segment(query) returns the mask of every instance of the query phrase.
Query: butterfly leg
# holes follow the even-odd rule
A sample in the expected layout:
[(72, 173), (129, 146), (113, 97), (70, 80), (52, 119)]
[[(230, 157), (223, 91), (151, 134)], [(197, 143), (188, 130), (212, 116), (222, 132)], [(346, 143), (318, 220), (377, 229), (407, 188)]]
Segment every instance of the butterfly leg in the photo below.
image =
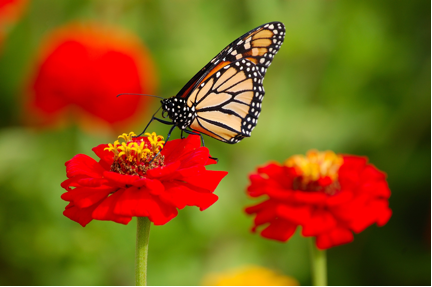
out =
[[(184, 131), (185, 133), (193, 135), (199, 135), (201, 138), (202, 146), (205, 147), (204, 139), (202, 134), (201, 133), (197, 133), (193, 131), (185, 130)], [(211, 159), (216, 160), (214, 161), (218, 162), (218, 158), (208, 157)]]
[[(164, 147), (168, 141), (170, 137), (173, 130), (175, 129), (176, 125), (173, 125), (170, 129), (168, 133), (164, 144), (162, 148), (162, 149), (159, 150), (159, 151), (153, 158), (149, 163), (149, 165), (153, 162), (155, 158), (159, 155), (161, 151)], [(160, 120), (156, 118), (154, 118), (157, 120)]]
[(138, 137), (145, 133), (147, 129), (153, 120), (156, 120), (164, 124), (170, 125), (174, 124), (172, 122), (166, 121), (155, 117), (155, 115), (159, 110), (159, 108), (154, 115), (153, 113), (153, 115), (151, 119), (148, 123), (143, 131), (143, 132), (140, 133), (137, 137)]
[(173, 125), (170, 129), (167, 135), (167, 137), (165, 141), (165, 142), (164, 146), (166, 143), (166, 141), (167, 143), (169, 139), (173, 130), (175, 129), (176, 125)]

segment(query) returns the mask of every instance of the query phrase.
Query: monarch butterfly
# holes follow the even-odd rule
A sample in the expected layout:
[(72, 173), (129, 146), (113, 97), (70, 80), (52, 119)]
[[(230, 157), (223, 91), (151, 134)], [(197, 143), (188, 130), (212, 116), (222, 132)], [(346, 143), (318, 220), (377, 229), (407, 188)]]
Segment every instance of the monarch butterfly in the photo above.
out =
[(221, 141), (231, 144), (237, 143), (245, 137), (250, 137), (252, 131), (256, 126), (261, 110), (261, 106), (264, 95), (263, 80), (267, 70), (276, 54), (279, 50), (284, 40), (285, 28), (282, 22), (271, 22), (262, 25), (248, 32), (234, 41), (226, 47), (193, 77), (179, 92), (176, 96), (161, 100), (162, 115), (165, 119), (168, 115), (172, 122), (154, 117), (160, 108), (155, 113), (143, 132), (143, 134), (151, 122), (155, 120), (165, 124), (172, 125), (167, 137), (167, 142), (175, 126), (189, 134), (200, 134), (203, 143), (202, 133)]

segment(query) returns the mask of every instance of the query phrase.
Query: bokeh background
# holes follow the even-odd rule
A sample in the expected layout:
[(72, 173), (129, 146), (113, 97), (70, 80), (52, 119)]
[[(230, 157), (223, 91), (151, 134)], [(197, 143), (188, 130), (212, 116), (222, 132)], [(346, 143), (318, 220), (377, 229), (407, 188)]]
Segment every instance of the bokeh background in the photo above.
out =
[[(94, 221), (84, 228), (61, 215), (67, 202), (62, 201), (60, 183), (66, 178), (64, 163), (77, 153), (92, 154), (91, 148), (101, 143), (113, 142), (120, 132), (140, 132), (159, 105), (158, 100), (129, 96), (112, 99), (119, 92), (146, 92), (165, 97), (174, 96), (190, 78), (226, 45), (244, 33), (266, 22), (281, 21), (286, 25), (286, 40), (268, 72), (265, 81), (266, 95), (259, 124), (251, 137), (233, 146), (210, 139), (205, 140), (212, 154), (220, 163), (211, 169), (230, 171), (216, 191), (220, 201), (203, 212), (189, 206), (165, 226), (151, 226), (149, 257), (149, 285), (199, 285), (206, 274), (250, 264), (260, 265), (294, 277), (303, 285), (311, 284), (307, 240), (298, 233), (287, 243), (269, 241), (248, 232), (253, 220), (244, 214), (243, 207), (255, 203), (245, 195), (249, 172), (273, 159), (280, 162), (294, 154), (303, 154), (311, 148), (368, 156), (371, 162), (387, 173), (392, 195), (389, 202), (394, 214), (388, 224), (380, 228), (372, 226), (356, 236), (354, 242), (328, 250), (329, 285), (431, 285), (431, 144), (430, 1), (320, 1), (244, 0), (240, 1), (168, 0), (156, 1), (86, 0), (0, 0), (0, 73), (0, 285), (134, 285), (135, 220), (126, 226), (110, 222)], [(84, 29), (105, 29), (106, 37), (113, 36), (102, 49), (116, 50), (110, 62), (94, 66), (83, 63), (82, 70), (72, 71), (68, 64), (76, 60), (73, 48), (58, 56), (60, 63), (43, 64), (57, 38), (74, 37), (69, 25), (77, 25)], [(169, 127), (156, 123), (150, 129), (166, 136)], [(130, 44), (140, 49), (117, 52)], [(103, 41), (96, 36), (85, 38), (91, 42)], [(125, 111), (125, 115), (117, 121), (115, 116)], [(115, 38), (118, 29), (124, 38)], [(131, 68), (123, 64), (132, 60)], [(37, 87), (45, 91), (42, 97)]]

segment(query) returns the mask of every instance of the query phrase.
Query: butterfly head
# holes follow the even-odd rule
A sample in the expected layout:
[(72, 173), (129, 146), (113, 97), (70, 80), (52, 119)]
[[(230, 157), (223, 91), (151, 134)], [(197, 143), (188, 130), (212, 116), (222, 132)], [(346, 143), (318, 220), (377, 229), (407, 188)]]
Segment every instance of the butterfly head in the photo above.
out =
[(186, 103), (185, 99), (174, 97), (166, 99), (161, 101), (163, 111), (167, 113), (169, 118), (181, 129), (186, 129), (192, 122), (196, 116), (195, 107), (190, 108)]

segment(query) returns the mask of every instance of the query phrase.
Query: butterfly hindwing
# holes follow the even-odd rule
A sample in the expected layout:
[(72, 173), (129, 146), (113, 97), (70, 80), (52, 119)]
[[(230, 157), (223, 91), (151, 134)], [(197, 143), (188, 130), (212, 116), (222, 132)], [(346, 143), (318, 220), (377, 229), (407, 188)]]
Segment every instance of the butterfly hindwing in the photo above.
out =
[(262, 83), (263, 78), (259, 72), (257, 66), (247, 59), (240, 59), (231, 63), (216, 71), (212, 71), (210, 76), (197, 87), (193, 91), (188, 98), (186, 105), (197, 113), (194, 120), (190, 125), (191, 129), (208, 135), (219, 140), (229, 143), (236, 143), (245, 137), (249, 137), (257, 122), (258, 117), (261, 111), (261, 105), (264, 94), (264, 89)]

